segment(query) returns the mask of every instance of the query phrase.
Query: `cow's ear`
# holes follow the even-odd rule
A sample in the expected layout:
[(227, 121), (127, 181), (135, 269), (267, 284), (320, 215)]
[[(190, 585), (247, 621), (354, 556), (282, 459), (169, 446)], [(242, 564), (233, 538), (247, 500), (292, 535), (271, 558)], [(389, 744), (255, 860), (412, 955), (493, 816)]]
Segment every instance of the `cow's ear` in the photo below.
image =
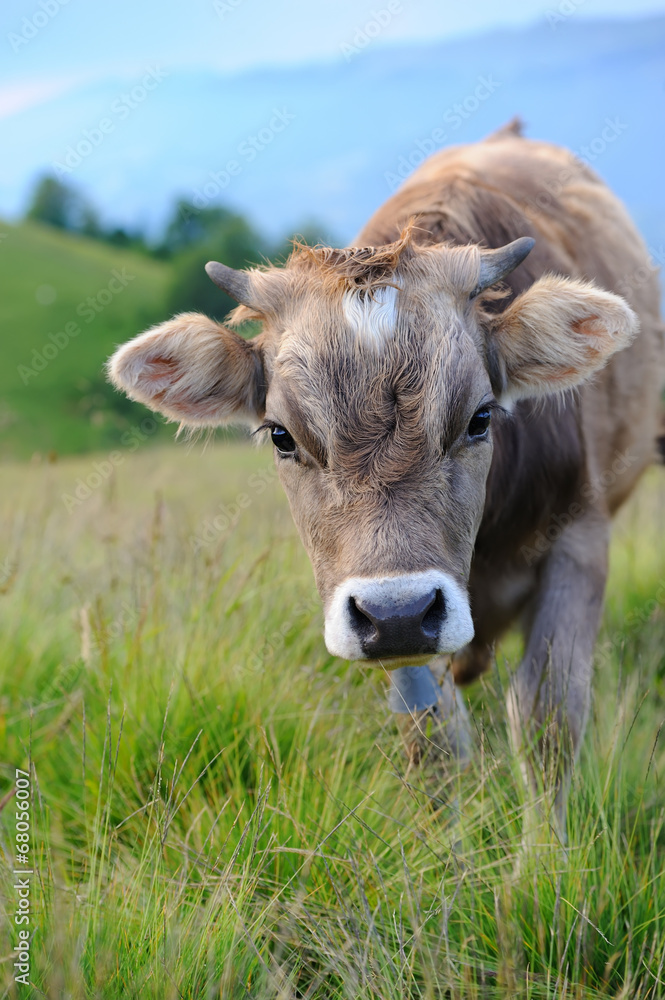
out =
[(498, 363), (496, 392), (506, 401), (555, 393), (582, 383), (600, 369), (614, 353), (626, 347), (638, 332), (638, 319), (622, 297), (598, 288), (589, 282), (554, 276), (546, 276), (538, 280), (514, 300), (498, 318), (490, 336), (490, 354)]
[(184, 313), (143, 333), (117, 350), (108, 363), (109, 376), (114, 385), (129, 396), (171, 419), (193, 427), (214, 426), (230, 422), (242, 422), (256, 425), (263, 415), (265, 391), (260, 349), (255, 341), (248, 341), (203, 315), (196, 313)]

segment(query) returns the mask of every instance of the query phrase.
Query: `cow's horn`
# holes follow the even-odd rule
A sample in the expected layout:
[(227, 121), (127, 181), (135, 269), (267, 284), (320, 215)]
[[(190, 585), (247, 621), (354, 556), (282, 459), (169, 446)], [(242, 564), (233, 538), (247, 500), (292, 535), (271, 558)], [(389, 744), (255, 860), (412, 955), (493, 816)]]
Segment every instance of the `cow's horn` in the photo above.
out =
[(527, 256), (535, 245), (535, 239), (528, 237), (522, 237), (500, 248), (491, 250), (481, 250), (481, 261), (478, 282), (472, 293), (472, 298), (484, 290), (500, 281), (514, 270)]
[(205, 265), (206, 272), (214, 283), (239, 303), (246, 306), (253, 307), (251, 299), (250, 278), (248, 272), (231, 268), (219, 262), (211, 261)]

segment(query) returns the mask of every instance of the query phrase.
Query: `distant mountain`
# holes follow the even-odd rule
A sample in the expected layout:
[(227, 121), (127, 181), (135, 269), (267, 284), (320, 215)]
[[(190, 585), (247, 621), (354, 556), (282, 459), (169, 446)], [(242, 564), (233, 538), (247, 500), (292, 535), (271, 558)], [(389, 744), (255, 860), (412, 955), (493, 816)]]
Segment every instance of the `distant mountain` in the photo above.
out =
[(71, 90), (54, 100), (0, 121), (0, 144), (5, 152), (0, 185), (0, 212), (15, 213), (24, 201), (28, 183), (38, 171), (61, 163), (71, 180), (84, 186), (109, 218), (146, 225), (155, 233), (175, 195), (198, 196), (201, 203), (223, 201), (246, 212), (272, 236), (316, 218), (338, 240), (349, 241), (371, 212), (387, 197), (399, 173), (406, 173), (423, 152), (441, 145), (478, 139), (518, 113), (524, 118), (529, 136), (549, 139), (588, 154), (594, 166), (627, 203), (655, 252), (665, 240), (665, 191), (662, 178), (665, 159), (665, 17), (631, 21), (586, 21), (575, 14), (552, 24), (545, 18), (527, 30), (510, 30), (423, 46), (368, 47), (345, 62), (258, 71), (230, 77), (203, 72), (173, 73), (160, 79), (160, 68), (136, 81), (109, 80)]

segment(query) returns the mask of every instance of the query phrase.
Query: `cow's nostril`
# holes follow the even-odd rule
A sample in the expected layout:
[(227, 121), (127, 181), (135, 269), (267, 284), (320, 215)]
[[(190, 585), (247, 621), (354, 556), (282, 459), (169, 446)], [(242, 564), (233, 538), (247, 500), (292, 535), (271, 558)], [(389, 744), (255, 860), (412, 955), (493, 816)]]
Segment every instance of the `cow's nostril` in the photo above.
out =
[(408, 593), (400, 600), (386, 588), (384, 592), (350, 595), (348, 599), (348, 610), (351, 627), (357, 637), (366, 656), (373, 658), (384, 656), (409, 656), (436, 652), (439, 638), (446, 614), (446, 607), (442, 589), (437, 588), (415, 595)]
[(349, 614), (353, 628), (358, 637), (363, 644), (370, 643), (376, 639), (378, 635), (378, 631), (375, 624), (358, 606), (354, 597), (350, 596), (348, 600)]
[(443, 625), (446, 611), (444, 598), (441, 590), (437, 588), (433, 602), (426, 611), (422, 620), (422, 627), (423, 631), (428, 637), (437, 638)]

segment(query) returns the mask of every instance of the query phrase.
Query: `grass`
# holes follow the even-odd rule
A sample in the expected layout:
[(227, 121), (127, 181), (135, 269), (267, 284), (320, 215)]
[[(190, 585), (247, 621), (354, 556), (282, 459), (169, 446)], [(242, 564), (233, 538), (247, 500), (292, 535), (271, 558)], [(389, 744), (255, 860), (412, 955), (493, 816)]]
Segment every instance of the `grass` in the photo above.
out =
[(144, 410), (114, 394), (103, 375), (103, 365), (116, 346), (165, 317), (164, 301), (170, 273), (168, 265), (94, 241), (33, 223), (11, 226), (0, 223), (0, 260), (2, 264), (3, 288), (0, 310), (0, 457), (28, 457), (34, 452), (76, 452), (113, 447), (127, 431), (143, 419)]
[[(432, 798), (422, 775), (406, 767), (379, 673), (335, 660), (326, 653), (309, 565), (272, 474), (269, 451), (231, 444), (130, 451), (85, 499), (68, 510), (63, 498), (92, 475), (95, 457), (3, 466), (0, 533), (0, 797), (13, 787), (15, 767), (32, 769), (32, 988), (13, 983), (15, 802), (3, 797), (0, 822), (3, 910), (0, 945), (3, 996), (187, 998), (452, 998), (633, 998), (654, 1000), (665, 995), (664, 752), (658, 738), (664, 710), (665, 552), (660, 544), (665, 482), (655, 469), (617, 526), (589, 731), (571, 792), (567, 854), (540, 828), (536, 846), (522, 847), (523, 785), (507, 740), (501, 690), (520, 650), (515, 636), (504, 642), (496, 670), (467, 692), (477, 727), (475, 764)], [(243, 492), (251, 502), (242, 510), (233, 506)]]

